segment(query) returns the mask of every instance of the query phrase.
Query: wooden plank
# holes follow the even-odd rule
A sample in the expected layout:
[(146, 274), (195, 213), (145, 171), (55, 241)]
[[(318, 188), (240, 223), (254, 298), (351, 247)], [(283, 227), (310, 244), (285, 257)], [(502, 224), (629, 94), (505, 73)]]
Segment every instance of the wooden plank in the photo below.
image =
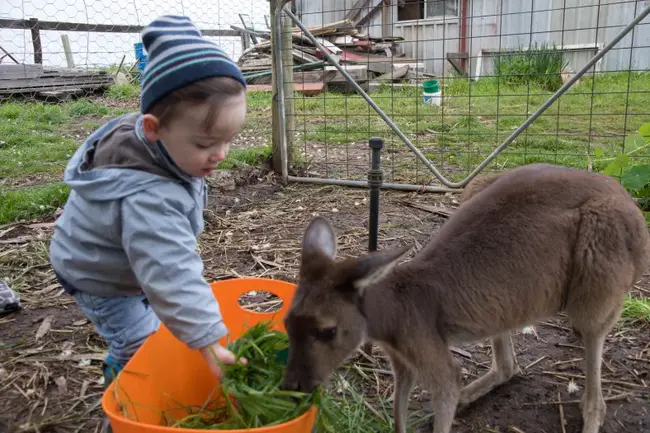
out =
[(79, 96), (85, 94), (86, 90), (79, 88), (63, 89), (62, 91), (61, 89), (42, 91), (37, 93), (37, 96), (44, 99), (48, 101), (53, 101), (62, 102), (70, 100), (74, 96)]
[[(89, 24), (85, 23), (62, 22), (54, 21), (40, 21), (39, 19), (38, 24), (40, 30), (68, 31), (91, 32), (122, 33), (140, 33), (144, 28), (144, 26), (134, 25)], [(0, 19), (0, 28), (15, 29), (31, 29), (32, 27), (30, 20), (12, 19)], [(201, 32), (204, 36), (228, 36), (239, 37), (241, 32), (230, 29), (202, 29)]]
[[(317, 36), (324, 35), (330, 33), (335, 33), (340, 31), (344, 28), (350, 28), (350, 30), (354, 30), (353, 22), (350, 20), (344, 20), (320, 26), (307, 26), (306, 28), (312, 35)], [(293, 27), (293, 33), (302, 33), (302, 30), (298, 27)]]
[(27, 79), (28, 78), (32, 79), (41, 76), (43, 73), (43, 69), (42, 65), (30, 65), (26, 64), (10, 65), (8, 64), (4, 65), (0, 64), (0, 82), (5, 79), (23, 78)]
[[(294, 83), (294, 91), (302, 94), (306, 96), (313, 96), (324, 92), (326, 88), (325, 83), (320, 82), (318, 83)], [(270, 84), (254, 84), (248, 86), (247, 89), (248, 92), (269, 92), (273, 91), (273, 86)]]
[(62, 34), (61, 37), (62, 43), (64, 50), (65, 55), (68, 68), (74, 68), (75, 66), (73, 57), (70, 44), (69, 39), (67, 34)]
[[(343, 68), (356, 82), (363, 82), (368, 81), (368, 67), (365, 65), (344, 65)], [(324, 69), (326, 74), (334, 74), (332, 75), (328, 75), (326, 81), (328, 83), (346, 82), (347, 80), (340, 71), (333, 66), (328, 66)]]
[(42, 48), (40, 34), (40, 27), (39, 23), (37, 19), (33, 18), (29, 20), (30, 25), (29, 27), (31, 34), (32, 41), (34, 53), (34, 64), (42, 64)]
[(457, 53), (447, 53), (447, 60), (452, 66), (456, 71), (458, 73), (462, 76), (466, 76), (467, 74), (459, 60), (465, 60), (469, 58), (468, 53), (464, 52)]
[(0, 89), (0, 95), (6, 95), (23, 94), (36, 95), (40, 94), (44, 92), (56, 92), (77, 91), (81, 90), (85, 92), (97, 90), (103, 88), (111, 83), (98, 83), (90, 85), (82, 86), (75, 85), (65, 86), (47, 87), (39, 88), (32, 88), (10, 89), (8, 90)]
[(318, 57), (311, 55), (298, 49), (294, 49), (293, 51), (292, 49), (293, 57), (294, 59), (302, 63), (312, 63), (320, 61)]
[(322, 70), (318, 70), (314, 71), (298, 71), (294, 73), (294, 83), (313, 83), (324, 82), (324, 76), (326, 76), (330, 73)]
[(375, 73), (381, 74), (385, 74), (392, 70), (394, 66), (389, 62), (387, 61), (383, 63), (369, 63), (368, 66), (368, 70)]
[(24, 78), (33, 78), (40, 77), (45, 78), (68, 77), (72, 78), (91, 77), (106, 77), (110, 75), (105, 71), (95, 71), (79, 68), (68, 69), (64, 68), (59, 69), (45, 68), (41, 65), (33, 65), (24, 64), (20, 65), (0, 65), (0, 82), (5, 79)]
[(272, 66), (249, 66), (245, 65), (240, 68), (243, 73), (258, 72), (266, 71), (272, 69)]
[(315, 39), (325, 48), (329, 50), (332, 53), (337, 54), (342, 52), (343, 50), (342, 49), (331, 42), (323, 38), (316, 37)]
[(79, 80), (52, 79), (37, 79), (27, 80), (23, 79), (17, 80), (8, 80), (0, 83), (0, 92), (7, 93), (21, 91), (28, 89), (38, 91), (46, 89), (70, 86), (79, 87), (86, 87), (109, 84), (113, 82), (112, 76), (107, 78)]
[(386, 81), (391, 81), (403, 79), (408, 73), (410, 68), (408, 64), (403, 66), (399, 67), (392, 70), (374, 79), (379, 82)]
[[(253, 44), (258, 44), (259, 42), (254, 32), (248, 32), (248, 34)], [(239, 16), (242, 23), (244, 27), (244, 30), (247, 31), (249, 30), (247, 25), (246, 22), (243, 17), (244, 15), (248, 16), (248, 14), (241, 14), (240, 12)]]
[(374, 55), (366, 53), (360, 53), (349, 51), (345, 51), (339, 55), (339, 61), (346, 61), (350, 63), (359, 63), (361, 64), (374, 62), (393, 63), (409, 63), (417, 61), (411, 58), (403, 57), (390, 57), (379, 55)]
[(266, 67), (270, 68), (272, 63), (271, 64), (272, 60), (269, 55), (269, 58), (253, 59), (246, 60), (243, 67), (249, 68), (260, 67)]
[(74, 78), (83, 77), (88, 77), (105, 76), (109, 74), (105, 71), (100, 71), (88, 70), (81, 68), (68, 68), (54, 69), (44, 68), (43, 71), (42, 77), (70, 77)]
[(0, 80), (0, 87), (6, 88), (39, 85), (45, 84), (46, 85), (53, 85), (75, 83), (80, 83), (103, 82), (112, 81), (112, 76), (108, 75), (101, 76), (89, 76), (67, 77), (60, 76), (48, 77), (43, 76), (34, 78), (16, 78), (8, 80)]

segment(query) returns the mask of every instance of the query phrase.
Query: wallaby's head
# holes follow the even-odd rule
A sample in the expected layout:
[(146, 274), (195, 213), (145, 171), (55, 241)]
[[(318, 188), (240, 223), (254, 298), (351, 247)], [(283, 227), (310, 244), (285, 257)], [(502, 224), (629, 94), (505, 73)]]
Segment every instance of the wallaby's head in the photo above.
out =
[(364, 342), (367, 325), (363, 302), (367, 289), (387, 274), (410, 248), (400, 248), (395, 250), (376, 252), (357, 258), (340, 261), (335, 261), (337, 250), (336, 236), (330, 224), (323, 217), (317, 217), (309, 225), (303, 237), (301, 263), (298, 285), (291, 307), (284, 320), (290, 343), (287, 371), (284, 383), (284, 388), (309, 393), (317, 387), (350, 355)]

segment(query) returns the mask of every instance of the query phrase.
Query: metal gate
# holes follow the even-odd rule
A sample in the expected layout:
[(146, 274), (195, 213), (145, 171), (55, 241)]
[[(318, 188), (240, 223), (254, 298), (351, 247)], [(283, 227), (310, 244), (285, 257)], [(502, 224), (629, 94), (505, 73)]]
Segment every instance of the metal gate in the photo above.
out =
[[(574, 73), (533, 112), (522, 122), (486, 157), (459, 181), (453, 181), (443, 175), (439, 169), (412, 141), (379, 106), (330, 52), (323, 47), (323, 40), (316, 37), (311, 32), (291, 10), (287, 4), (291, 0), (280, 0), (274, 15), (275, 25), (274, 41), (282, 41), (282, 18), (283, 13), (301, 30), (303, 35), (348, 82), (352, 87), (380, 117), (427, 169), (428, 169), (443, 186), (419, 185), (408, 183), (384, 183), (382, 187), (405, 190), (440, 192), (449, 191), (464, 187), (467, 183), (487, 166), (528, 128), (534, 122), (591, 69), (600, 67), (604, 56), (609, 52), (623, 39), (632, 32), (632, 41), (630, 47), (630, 64), (628, 70), (632, 70), (632, 52), (634, 46), (634, 28), (650, 14), (650, 5), (645, 4), (643, 8), (639, 8), (639, 2), (634, 2), (635, 16), (633, 20), (609, 39), (608, 43), (593, 46), (596, 53)], [(282, 61), (277, 61), (275, 69), (277, 98), (279, 103), (282, 170), (282, 177), (285, 182), (289, 181), (354, 186), (368, 186), (367, 181), (338, 179), (320, 177), (290, 176), (289, 171), (287, 153), (287, 142), (285, 98), (284, 79), (285, 72)], [(278, 59), (282, 59), (282, 47), (280, 43), (273, 43), (273, 55)], [(645, 44), (641, 43), (640, 47), (646, 49), (650, 43), (650, 29), (644, 29), (643, 40), (648, 39)], [(479, 50), (479, 60), (477, 64), (477, 79), (480, 74), (480, 58), (490, 50)], [(500, 20), (507, 13), (501, 0)], [(600, 2), (598, 2), (599, 14), (596, 19), (596, 35), (598, 31), (600, 13)], [(533, 33), (533, 13), (531, 9), (531, 38)], [(467, 8), (468, 1), (462, 1), (462, 8)], [(562, 37), (564, 41), (565, 31), (563, 18)], [(594, 106), (593, 97), (594, 88), (592, 84), (592, 111)], [(629, 101), (630, 89), (628, 82), (627, 98)], [(571, 46), (564, 44), (564, 49), (571, 50)], [(586, 47), (576, 46), (577, 51)], [(558, 111), (558, 126), (561, 116)], [(594, 120), (590, 118), (590, 128)], [(548, 15), (550, 22), (552, 12)], [(530, 83), (528, 97), (530, 100)], [(593, 110), (590, 117), (594, 117)]]

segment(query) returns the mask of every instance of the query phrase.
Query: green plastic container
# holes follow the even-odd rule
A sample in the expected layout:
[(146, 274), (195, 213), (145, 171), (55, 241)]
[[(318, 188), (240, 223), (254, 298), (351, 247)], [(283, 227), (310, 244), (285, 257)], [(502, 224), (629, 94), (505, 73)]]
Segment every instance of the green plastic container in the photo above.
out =
[(422, 83), (423, 89), (423, 97), (425, 104), (440, 106), (442, 101), (441, 98), (441, 94), (439, 82), (436, 80), (429, 80)]
[(423, 89), (425, 93), (432, 93), (430, 94), (436, 93), (440, 91), (439, 82), (436, 80), (431, 80), (423, 82)]

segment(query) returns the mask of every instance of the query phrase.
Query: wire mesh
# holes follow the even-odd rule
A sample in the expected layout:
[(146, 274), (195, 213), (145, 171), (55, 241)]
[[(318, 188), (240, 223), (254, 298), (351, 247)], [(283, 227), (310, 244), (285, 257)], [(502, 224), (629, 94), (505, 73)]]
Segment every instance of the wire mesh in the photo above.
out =
[[(551, 1), (477, 0), (297, 0), (291, 3), (292, 11), (328, 49), (418, 149), (448, 180), (462, 180), (556, 90), (647, 6), (647, 2), (628, 0), (555, 0)], [(66, 197), (61, 181), (63, 168), (75, 149), (92, 131), (110, 117), (138, 109), (139, 75), (145, 63), (136, 46), (142, 26), (163, 13), (186, 14), (241, 65), (250, 82), (248, 121), (233, 145), (229, 166), (264, 159), (271, 154), (272, 120), (270, 26), (272, 19), (267, 0), (172, 0), (161, 2), (41, 0), (8, 0), (0, 5), (0, 185), (3, 200), (21, 202), (22, 217), (48, 212)], [(649, 163), (648, 139), (638, 129), (650, 120), (650, 20), (646, 17), (567, 92), (488, 165), (485, 170), (501, 170), (532, 162), (550, 162), (602, 171), (623, 154), (629, 164)], [(287, 93), (287, 128), (293, 154), (291, 172), (306, 176), (365, 181), (370, 164), (367, 140), (374, 135), (386, 140), (382, 158), (385, 182), (437, 185), (437, 179), (318, 50), (295, 25), (285, 33), (293, 40), (285, 66), (296, 70), (284, 76), (295, 91)], [(423, 89), (437, 81), (441, 94), (425, 95)]]
[[(188, 15), (206, 37), (215, 42), (236, 61), (253, 42), (248, 31), (269, 32), (269, 4), (267, 0), (165, 0), (161, 1), (93, 0), (4, 0), (0, 5), (0, 196), (5, 205), (1, 206), (0, 224), (11, 220), (51, 213), (67, 197), (67, 190), (62, 183), (64, 167), (78, 146), (96, 128), (114, 116), (139, 110), (140, 76), (146, 64), (146, 53), (139, 46), (141, 29), (162, 14)], [(247, 125), (232, 145), (231, 157), (225, 167), (236, 165), (242, 160), (270, 155), (270, 91), (269, 95), (251, 93), (252, 104)], [(8, 206), (8, 202), (16, 202), (16, 207)]]
[[(477, 0), (308, 0), (295, 1), (294, 13), (419, 150), (448, 179), (460, 182), (556, 91), (648, 6), (642, 1), (555, 0), (551, 1)], [(488, 165), (484, 171), (502, 170), (529, 163), (544, 162), (600, 171), (611, 168), (615, 158), (625, 154), (630, 165), (650, 163), (649, 138), (639, 137), (639, 128), (650, 120), (650, 18), (646, 17)], [(295, 112), (288, 113), (289, 139), (297, 152), (291, 166), (303, 176), (347, 180), (365, 180), (370, 163), (369, 138), (377, 135), (385, 140), (382, 162), (386, 181), (422, 185), (440, 185), (437, 179), (333, 66), (315, 64), (324, 57), (304, 37), (303, 31), (293, 26), (293, 65), (315, 65), (307, 70), (293, 72)]]

